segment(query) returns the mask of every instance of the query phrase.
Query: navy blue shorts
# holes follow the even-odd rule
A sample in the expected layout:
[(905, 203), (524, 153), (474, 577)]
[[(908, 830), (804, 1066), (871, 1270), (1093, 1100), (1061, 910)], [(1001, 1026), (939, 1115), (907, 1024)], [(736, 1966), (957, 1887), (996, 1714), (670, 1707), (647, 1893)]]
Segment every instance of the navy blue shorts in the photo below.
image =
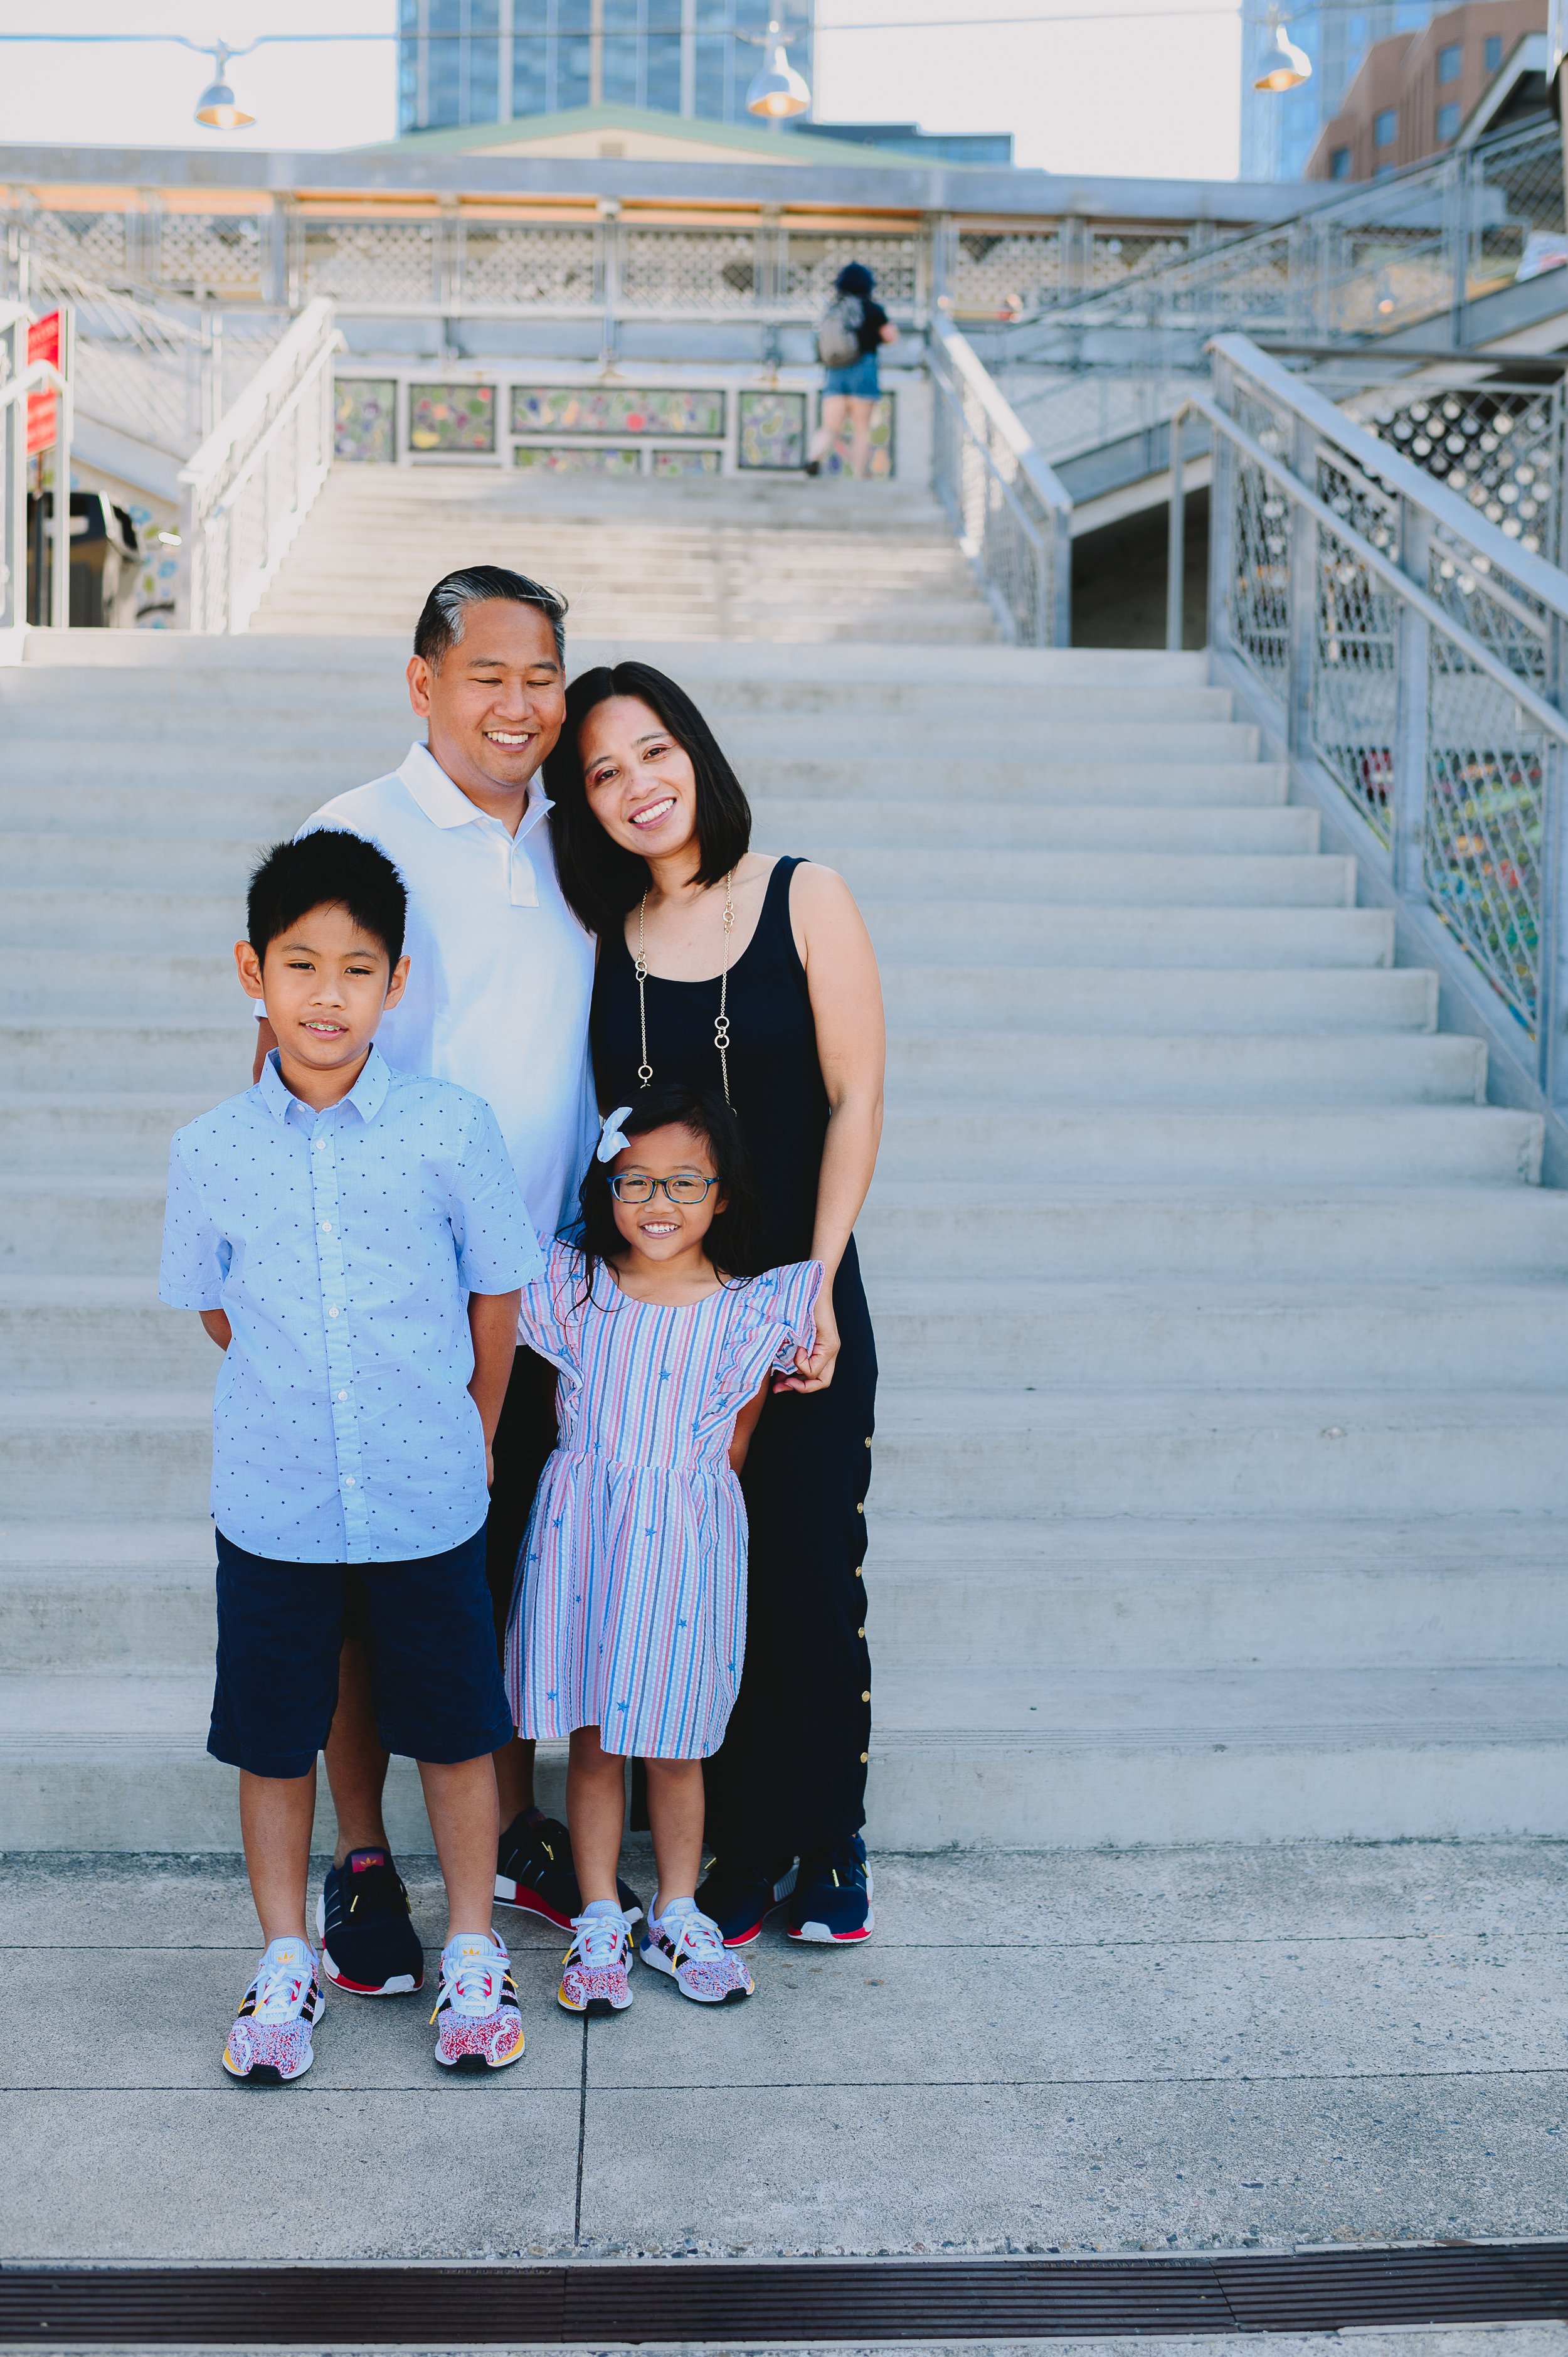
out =
[(215, 1758), (263, 1777), (284, 1779), (306, 1774), (328, 1738), (337, 1705), (339, 1655), (350, 1603), (369, 1655), (378, 1733), (384, 1749), (433, 1764), (455, 1764), (498, 1750), (515, 1732), (499, 1667), (486, 1566), (486, 1528), (435, 1556), (363, 1566), (284, 1562), (252, 1555), (217, 1534), (218, 1673), (207, 1749)]

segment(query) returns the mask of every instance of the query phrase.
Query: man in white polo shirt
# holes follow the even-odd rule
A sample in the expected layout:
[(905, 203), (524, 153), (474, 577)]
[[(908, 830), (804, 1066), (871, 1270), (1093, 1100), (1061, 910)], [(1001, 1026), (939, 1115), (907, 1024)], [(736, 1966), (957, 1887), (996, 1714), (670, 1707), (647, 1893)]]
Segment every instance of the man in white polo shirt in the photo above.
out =
[[(427, 723), (428, 743), (415, 743), (398, 770), (326, 802), (299, 831), (336, 825), (372, 841), (397, 865), (407, 885), (409, 979), (403, 1001), (384, 1017), (377, 1042), (392, 1066), (453, 1081), (488, 1100), (495, 1111), (534, 1226), (549, 1234), (576, 1211), (576, 1189), (596, 1127), (587, 1041), (595, 945), (566, 905), (558, 885), (540, 772), (564, 721), (564, 600), (550, 588), (503, 568), (478, 565), (448, 576), (431, 591), (419, 619), (407, 675), (412, 709)], [(328, 1977), (363, 1994), (390, 1994), (421, 1986), (424, 1962), (381, 1817), (386, 1760), (376, 1734), (362, 1646), (351, 1638), (342, 1654), (338, 1706), (326, 1755), (340, 1834), (318, 1921)], [(503, 1634), (515, 1563), (539, 1471), (555, 1439), (554, 1369), (521, 1348), (496, 1440), (488, 1559), (499, 1637)], [(533, 1746), (515, 1740), (496, 1757), (503, 1828), (496, 1894), (565, 1925), (581, 1910), (565, 1828), (533, 1807)], [(274, 1042), (263, 1016), (256, 1065)]]

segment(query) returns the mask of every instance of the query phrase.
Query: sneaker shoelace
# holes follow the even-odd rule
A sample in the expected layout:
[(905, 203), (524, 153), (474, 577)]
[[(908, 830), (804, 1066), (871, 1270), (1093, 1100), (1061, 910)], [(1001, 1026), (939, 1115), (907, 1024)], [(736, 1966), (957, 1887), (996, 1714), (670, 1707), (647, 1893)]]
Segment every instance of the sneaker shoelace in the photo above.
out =
[(406, 1891), (401, 1878), (391, 1866), (381, 1865), (362, 1869), (353, 1878), (347, 1913), (349, 1919), (353, 1918), (363, 1901), (367, 1913), (393, 1911), (403, 1914), (409, 1913)]
[(660, 1930), (672, 1942), (673, 1962), (678, 1965), (682, 1960), (702, 1961), (727, 1954), (716, 1923), (694, 1909), (672, 1927), (660, 1918)]
[(622, 1960), (623, 1948), (629, 1937), (632, 1919), (623, 1911), (586, 1913), (573, 1919), (574, 1950), (578, 1959), (588, 1967), (607, 1967)]
[(430, 2018), (433, 2023), (446, 2004), (460, 2018), (481, 2019), (497, 2010), (505, 1958), (493, 1943), (481, 1950), (442, 1954), (441, 1985), (436, 2005)]
[[(825, 1853), (813, 1866), (812, 1880), (831, 1879), (835, 1887), (864, 1888), (866, 1871), (865, 1863), (852, 1842), (844, 1842)], [(802, 1872), (801, 1881), (806, 1883), (807, 1878)]]
[(257, 2026), (274, 2026), (296, 2018), (308, 1994), (314, 1969), (310, 1951), (305, 1950), (303, 1958), (269, 1956), (264, 1962), (255, 1979), (256, 2001), (251, 2018)]

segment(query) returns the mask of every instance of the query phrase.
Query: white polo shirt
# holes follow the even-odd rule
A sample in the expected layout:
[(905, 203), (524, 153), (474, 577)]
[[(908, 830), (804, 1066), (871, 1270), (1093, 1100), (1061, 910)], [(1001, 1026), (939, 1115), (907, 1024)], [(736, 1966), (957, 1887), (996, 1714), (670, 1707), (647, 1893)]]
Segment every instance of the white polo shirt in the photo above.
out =
[(577, 1211), (577, 1189), (597, 1128), (587, 1048), (596, 945), (566, 904), (560, 888), (545, 820), (552, 805), (535, 778), (515, 837), (461, 792), (422, 744), (414, 744), (398, 770), (327, 802), (298, 831), (338, 826), (376, 844), (400, 869), (408, 890), (409, 982), (401, 1003), (383, 1016), (376, 1043), (393, 1068), (456, 1082), (488, 1101), (496, 1115), (535, 1227), (551, 1234)]

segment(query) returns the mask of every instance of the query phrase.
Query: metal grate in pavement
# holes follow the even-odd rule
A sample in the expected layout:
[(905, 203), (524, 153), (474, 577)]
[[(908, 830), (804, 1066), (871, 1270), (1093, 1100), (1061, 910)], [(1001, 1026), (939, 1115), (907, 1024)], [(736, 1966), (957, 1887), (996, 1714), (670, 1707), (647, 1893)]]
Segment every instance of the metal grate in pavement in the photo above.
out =
[(10, 2346), (192, 2344), (411, 2346), (916, 2340), (1333, 2331), (1348, 2327), (1568, 2319), (1568, 2242), (1472, 2246), (1240, 2254), (1218, 2257), (624, 2263), (552, 2266), (77, 2266), (0, 2268), (0, 2344)]

